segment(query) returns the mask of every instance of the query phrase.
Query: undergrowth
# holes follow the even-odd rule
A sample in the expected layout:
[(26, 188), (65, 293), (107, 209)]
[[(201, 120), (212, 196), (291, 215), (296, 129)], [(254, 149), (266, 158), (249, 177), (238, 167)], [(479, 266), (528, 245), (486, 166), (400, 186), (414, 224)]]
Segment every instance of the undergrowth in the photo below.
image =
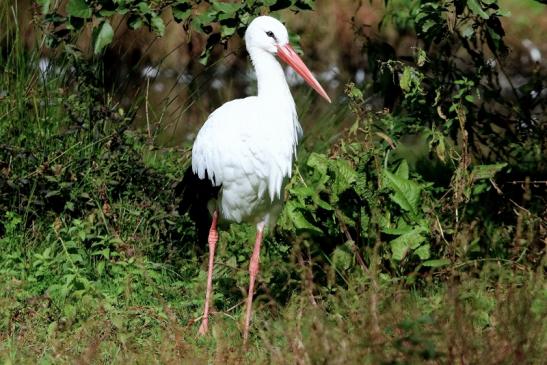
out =
[[(367, 90), (348, 83), (344, 98), (336, 108), (350, 109), (354, 122), (331, 146), (300, 151), (293, 175), (287, 186), (285, 206), (276, 229), (268, 235), (262, 255), (250, 348), (243, 348), (240, 336), (240, 318), (247, 285), (247, 267), (254, 227), (234, 224), (221, 234), (214, 277), (214, 309), (211, 335), (203, 338), (195, 336), (205, 292), (204, 242), (197, 242), (194, 222), (178, 212), (177, 188), (190, 158), (189, 148), (161, 148), (144, 132), (131, 128), (135, 110), (125, 110), (105, 91), (101, 61), (67, 51), (44, 69), (37, 68), (41, 51), (24, 49), (11, 13), (1, 8), (0, 20), (8, 25), (2, 41), (0, 91), (0, 360), (5, 363), (285, 363), (290, 364), (335, 363), (345, 364), (470, 363), (541, 363), (546, 349), (546, 316), (544, 195), (532, 182), (540, 178), (528, 164), (541, 165), (534, 135), (526, 167), (513, 160), (478, 157), (468, 139), (470, 124), (478, 115), (473, 83), (459, 72), (436, 110), (441, 127), (422, 121), (433, 112), (422, 107), (435, 98), (435, 67), (422, 66), (436, 55), (418, 49), (413, 65), (387, 61), (382, 67), (400, 85), (402, 111), (371, 111), (364, 102)], [(526, 155), (527, 143), (510, 148)], [(524, 176), (517, 189), (507, 181)]]

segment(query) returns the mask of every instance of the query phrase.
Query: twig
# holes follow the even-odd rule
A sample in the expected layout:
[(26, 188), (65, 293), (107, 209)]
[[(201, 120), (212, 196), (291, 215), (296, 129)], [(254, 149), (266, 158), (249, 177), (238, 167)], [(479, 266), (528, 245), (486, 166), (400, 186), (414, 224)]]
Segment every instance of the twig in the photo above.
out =
[(515, 180), (513, 181), (509, 181), (506, 183), (513, 184), (520, 184), (524, 183), (535, 184), (546, 184), (547, 186), (547, 180), (536, 180), (532, 181), (520, 180)]
[(335, 213), (337, 218), (340, 223), (340, 226), (342, 230), (345, 235), (347, 240), (351, 246), (351, 248), (357, 259), (360, 265), (366, 273), (370, 273), (369, 272), (368, 268), (355, 243), (346, 225), (341, 218), (340, 214), (338, 210), (336, 210)]
[(150, 78), (147, 78), (147, 84), (145, 98), (145, 113), (147, 126), (147, 130), (148, 138), (151, 139), (150, 123), (149, 116), (149, 94)]

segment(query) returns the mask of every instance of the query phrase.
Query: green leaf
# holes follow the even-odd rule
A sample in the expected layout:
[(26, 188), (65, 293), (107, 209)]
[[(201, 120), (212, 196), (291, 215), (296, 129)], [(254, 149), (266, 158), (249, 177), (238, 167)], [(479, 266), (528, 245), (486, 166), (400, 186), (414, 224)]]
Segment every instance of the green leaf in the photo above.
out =
[(489, 19), (489, 15), (483, 10), (478, 0), (467, 0), (467, 5), (473, 14), (477, 15), (484, 19)]
[(417, 248), (414, 252), (421, 260), (426, 260), (430, 258), (430, 246), (428, 243)]
[(288, 217), (293, 224), (296, 229), (309, 230), (320, 234), (324, 233), (320, 229), (311, 223), (305, 218), (303, 214), (298, 208), (295, 204), (290, 204), (293, 202), (288, 202), (286, 208)]
[(323, 154), (312, 153), (307, 161), (307, 166), (313, 169), (313, 174), (311, 178), (313, 184), (317, 187), (323, 187), (330, 179), (327, 172), (330, 164), (327, 156)]
[(148, 14), (152, 13), (152, 9), (151, 9), (149, 4), (148, 3), (143, 1), (144, 2), (140, 2), (137, 6), (138, 9), (141, 14)]
[(326, 155), (313, 152), (310, 155), (307, 162), (307, 165), (321, 172), (321, 173), (326, 175), (328, 167), (329, 161)]
[(236, 33), (236, 28), (232, 27), (223, 26), (222, 28), (221, 26), (221, 36), (224, 38), (231, 36)]
[(101, 53), (105, 47), (109, 45), (112, 42), (114, 34), (112, 27), (108, 21), (104, 21), (99, 27), (95, 37), (94, 44), (94, 53), (97, 54)]
[(213, 4), (213, 9), (214, 9), (223, 13), (230, 14), (234, 14), (241, 6), (241, 4), (236, 3), (232, 3), (217, 1), (216, 0)]
[(51, 2), (51, 0), (37, 0), (37, 5), (38, 3), (41, 7), (41, 13), (43, 14), (47, 14), (49, 11), (50, 6)]
[(138, 29), (142, 27), (144, 23), (143, 24), (143, 20), (140, 16), (136, 15), (133, 15), (129, 17), (128, 21), (128, 25), (133, 29)]
[(406, 226), (390, 227), (386, 227), (381, 230), (384, 233), (392, 235), (401, 235), (406, 234), (412, 231), (414, 227), (407, 225)]
[(471, 39), (472, 35), (476, 32), (475, 31), (472, 26), (465, 26), (461, 31), (462, 36), (467, 39)]
[(354, 169), (348, 161), (344, 160), (331, 160), (330, 166), (334, 173), (335, 178), (331, 186), (333, 194), (338, 195), (350, 188), (353, 183), (357, 180), (357, 174)]
[(97, 265), (97, 271), (99, 275), (102, 275), (104, 271), (105, 266), (105, 262), (104, 261), (100, 261)]
[(353, 255), (350, 248), (348, 247), (348, 243), (337, 247), (334, 251), (332, 255), (332, 261), (335, 268), (343, 271), (347, 270), (352, 266), (353, 262)]
[(395, 173), (397, 176), (403, 179), (408, 179), (409, 177), (409, 169), (407, 161), (403, 159), (399, 165)]
[(437, 268), (435, 267), (440, 267), (445, 266), (450, 264), (450, 260), (446, 259), (432, 259), (434, 260), (430, 260), (423, 262), (423, 266)]
[(156, 15), (157, 16), (153, 16), (151, 20), (151, 26), (152, 28), (158, 35), (163, 36), (165, 32), (165, 25), (163, 20), (160, 16)]
[(85, 0), (69, 0), (69, 1), (66, 7), (67, 14), (70, 16), (84, 18), (90, 18), (92, 15), (92, 8), (89, 7)]
[(403, 74), (400, 80), (400, 86), (402, 90), (406, 92), (410, 91), (411, 79), (411, 68), (409, 67), (405, 67), (403, 71)]
[(175, 21), (179, 22), (184, 21), (189, 18), (192, 13), (192, 5), (186, 2), (175, 4), (172, 8), (173, 18), (174, 16)]
[(472, 175), (474, 179), (474, 180), (487, 179), (494, 178), (495, 174), (502, 170), (506, 165), (507, 167), (507, 163), (499, 163), (495, 164), (483, 165), (474, 166), (472, 171)]
[(422, 67), (425, 63), (427, 60), (427, 56), (426, 52), (422, 49), (421, 48), (417, 48), (416, 54), (415, 59), (416, 57), (416, 63), (418, 67)]
[(404, 210), (411, 212), (415, 216), (417, 216), (420, 196), (422, 188), (419, 184), (414, 181), (402, 178), (390, 172), (386, 169), (384, 169), (384, 182), (387, 187), (395, 192), (389, 196), (396, 203)]
[(419, 247), (425, 240), (425, 238), (422, 234), (425, 230), (421, 227), (416, 227), (411, 231), (400, 236), (390, 242), (392, 253), (392, 258), (399, 261), (405, 257), (409, 250), (413, 250)]
[(427, 33), (432, 27), (436, 25), (436, 24), (437, 23), (430, 19), (429, 19), (425, 21), (425, 22), (422, 26), (422, 31), (425, 33)]

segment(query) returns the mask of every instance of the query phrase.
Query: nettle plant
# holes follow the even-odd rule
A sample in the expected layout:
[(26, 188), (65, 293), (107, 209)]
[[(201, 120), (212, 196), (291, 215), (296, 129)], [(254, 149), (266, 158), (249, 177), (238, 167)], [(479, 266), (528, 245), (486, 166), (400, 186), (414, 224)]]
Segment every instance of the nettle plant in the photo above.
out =
[[(393, 10), (385, 16), (385, 24), (389, 21), (401, 30), (414, 33), (417, 39), (414, 62), (395, 60), (376, 64), (385, 73), (390, 74), (404, 96), (399, 109), (414, 121), (408, 124), (407, 132), (423, 131), (428, 133), (440, 159), (444, 161), (448, 137), (453, 141), (461, 140), (461, 133), (465, 132), (470, 153), (485, 161), (516, 161), (524, 155), (521, 146), (531, 142), (545, 146), (545, 135), (540, 121), (545, 112), (546, 98), (541, 92), (545, 71), (539, 67), (532, 67), (528, 70), (512, 70), (507, 60), (509, 49), (504, 41), (505, 33), (501, 20), (508, 13), (501, 9), (496, 0), (424, 0), (407, 4), (408, 12), (400, 11), (400, 2), (386, 0), (388, 4), (393, 3)], [(537, 154), (521, 168), (531, 170), (541, 157)], [(516, 72), (526, 80), (518, 85), (513, 83), (512, 78)]]
[[(411, 172), (408, 162), (403, 158), (391, 156), (398, 142), (398, 135), (388, 136), (385, 131), (393, 131), (393, 124), (401, 121), (384, 112), (371, 112), (365, 108), (363, 93), (350, 83), (346, 90), (350, 106), (356, 117), (355, 122), (327, 154), (311, 153), (288, 185), (288, 200), (280, 220), (281, 230), (313, 237), (312, 251), (317, 250), (319, 254), (328, 255), (328, 261), (339, 275), (343, 275), (358, 265), (368, 271), (379, 257), (382, 268), (397, 275), (420, 271), (422, 267), (435, 268), (447, 265), (452, 262), (444, 257), (444, 249), (432, 239), (435, 216), (432, 183), (424, 181), (420, 175)], [(407, 282), (413, 282), (415, 275), (407, 275)]]
[[(495, 0), (425, 0), (417, 2), (385, 1), (394, 7), (384, 18), (406, 33), (414, 33), (417, 39), (413, 57), (394, 58), (395, 51), (383, 62), (377, 62), (373, 90), (389, 76), (392, 88), (386, 92), (402, 95), (393, 106), (392, 122), (382, 128), (382, 123), (374, 123), (378, 131), (397, 144), (407, 135), (424, 142), (429, 153), (422, 157), (428, 168), (416, 168), (415, 150), (421, 143), (405, 149), (397, 148), (389, 159), (384, 151), (379, 152), (393, 172), (400, 171), (399, 178), (406, 176), (404, 164), (397, 166), (397, 158), (414, 160), (412, 174), (417, 181), (428, 180), (430, 184), (421, 184), (422, 209), (429, 222), (425, 224), (414, 223), (415, 228), (410, 235), (401, 235), (406, 243), (395, 242), (392, 258), (401, 259), (397, 247), (416, 248), (418, 257), (427, 258), (425, 246), (418, 245), (424, 235), (428, 237), (436, 257), (444, 259), (433, 264), (492, 255), (504, 257), (515, 257), (508, 245), (498, 245), (499, 233), (489, 232), (488, 226), (515, 220), (509, 199), (499, 199), (512, 193), (495, 184), (494, 177), (503, 171), (505, 180), (510, 173), (515, 180), (522, 180), (543, 170), (542, 156), (536, 147), (545, 145), (545, 133), (541, 126), (545, 105), (545, 96), (541, 94), (542, 82), (545, 72), (539, 65), (528, 70), (520, 70), (518, 75), (526, 81), (516, 86), (512, 83), (511, 65), (508, 61), (509, 49), (504, 40), (505, 33), (500, 20), (505, 14)], [(540, 198), (529, 206), (540, 217), (542, 210)], [(484, 208), (495, 203), (499, 210), (495, 213)], [(393, 190), (396, 186), (386, 183), (378, 185)], [(374, 56), (372, 47), (367, 47), (369, 58)], [(483, 217), (483, 222), (474, 221), (474, 215)], [(522, 192), (516, 192), (512, 199), (520, 199)], [(401, 11), (400, 6), (408, 7), (408, 12)], [(428, 204), (428, 195), (435, 198)]]
[(200, 57), (200, 62), (207, 63), (212, 50), (217, 44), (225, 44), (233, 35), (243, 36), (246, 27), (255, 16), (289, 8), (294, 11), (310, 10), (314, 7), (315, 0), (259, 0), (236, 2), (228, 2), (217, 0), (156, 0), (152, 1), (136, 0), (68, 0), (65, 7), (58, 7), (59, 2), (51, 0), (37, 0), (44, 18), (45, 27), (47, 31), (47, 44), (51, 47), (55, 47), (62, 43), (72, 45), (71, 39), (87, 26), (93, 29), (93, 53), (100, 54), (114, 40), (115, 32), (112, 25), (116, 16), (123, 18), (131, 29), (148, 28), (160, 37), (164, 35), (167, 23), (174, 21), (183, 24), (186, 31), (194, 31), (207, 35), (207, 44)]
[[(385, 270), (406, 276), (406, 280), (412, 282), (423, 268), (438, 268), (485, 256), (512, 257), (508, 245), (498, 245), (499, 236), (487, 227), (512, 215), (511, 210), (499, 204), (501, 193), (494, 179), (500, 173), (520, 168), (511, 157), (519, 141), (531, 141), (542, 135), (523, 134), (514, 129), (518, 121), (535, 131), (538, 127), (536, 118), (530, 111), (538, 106), (541, 91), (536, 87), (539, 72), (530, 74), (527, 84), (507, 95), (500, 84), (500, 75), (505, 73), (504, 60), (508, 52), (500, 19), (504, 14), (495, 1), (464, 1), (433, 0), (416, 2), (397, 2), (398, 6), (407, 5), (411, 11), (406, 14), (396, 7), (398, 19), (388, 12), (385, 18), (415, 33), (418, 40), (413, 59), (396, 59), (393, 54), (384, 62), (377, 62), (374, 83), (383, 83), (387, 74), (395, 88), (385, 91), (402, 95), (392, 113), (368, 111), (362, 91), (350, 84), (346, 91), (351, 109), (357, 117), (355, 124), (328, 154), (311, 154), (288, 186), (289, 198), (281, 219), (281, 229), (313, 236), (307, 243), (323, 254), (327, 254), (338, 272), (351, 269), (355, 264), (367, 267), (374, 265), (374, 258), (377, 253)], [(416, 168), (416, 156), (420, 141), (424, 141), (425, 159), (429, 170)], [(504, 215), (485, 210), (494, 200)], [(405, 140), (409, 137), (419, 143), (405, 147)], [(370, 58), (377, 55), (372, 47), (366, 47)], [(528, 91), (536, 90), (536, 99), (530, 100)], [(474, 215), (484, 216), (484, 222), (474, 221)], [(508, 133), (500, 132), (504, 127)]]

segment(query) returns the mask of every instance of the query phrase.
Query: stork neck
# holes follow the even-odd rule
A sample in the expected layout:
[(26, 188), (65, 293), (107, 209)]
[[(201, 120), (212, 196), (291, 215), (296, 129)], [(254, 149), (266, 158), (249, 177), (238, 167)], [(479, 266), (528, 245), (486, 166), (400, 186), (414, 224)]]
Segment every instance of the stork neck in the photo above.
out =
[(294, 101), (287, 83), (284, 72), (282, 67), (275, 57), (275, 56), (259, 48), (252, 48), (248, 50), (255, 69), (257, 80), (258, 97), (265, 100), (270, 100), (279, 105), (280, 102), (286, 102), (294, 107)]

